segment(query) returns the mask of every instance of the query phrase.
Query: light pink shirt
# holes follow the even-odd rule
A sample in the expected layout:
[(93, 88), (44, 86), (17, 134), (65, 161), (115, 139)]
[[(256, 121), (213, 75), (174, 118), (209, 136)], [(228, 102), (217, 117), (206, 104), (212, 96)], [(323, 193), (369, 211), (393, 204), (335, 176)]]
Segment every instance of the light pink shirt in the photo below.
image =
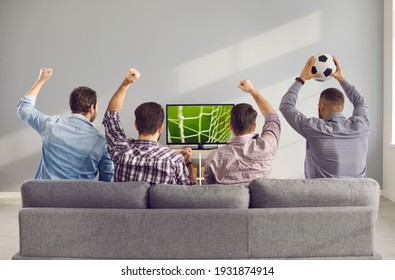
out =
[(279, 143), (281, 128), (279, 117), (276, 113), (271, 113), (267, 115), (260, 137), (258, 134), (249, 134), (236, 137), (233, 137), (227, 145), (216, 150), (210, 153), (207, 158), (204, 174), (205, 180), (205, 184), (229, 184), (248, 183), (254, 179), (259, 178), (265, 178), (270, 176), (272, 162), (277, 151)]

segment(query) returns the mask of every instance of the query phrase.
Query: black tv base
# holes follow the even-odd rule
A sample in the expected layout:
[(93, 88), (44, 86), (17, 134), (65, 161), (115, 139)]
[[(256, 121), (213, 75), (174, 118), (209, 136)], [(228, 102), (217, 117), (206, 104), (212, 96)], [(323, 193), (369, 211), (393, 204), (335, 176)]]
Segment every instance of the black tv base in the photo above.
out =
[(192, 147), (192, 150), (208, 150), (217, 149), (218, 147), (218, 145), (216, 146), (205, 147), (204, 144), (200, 143), (197, 147)]

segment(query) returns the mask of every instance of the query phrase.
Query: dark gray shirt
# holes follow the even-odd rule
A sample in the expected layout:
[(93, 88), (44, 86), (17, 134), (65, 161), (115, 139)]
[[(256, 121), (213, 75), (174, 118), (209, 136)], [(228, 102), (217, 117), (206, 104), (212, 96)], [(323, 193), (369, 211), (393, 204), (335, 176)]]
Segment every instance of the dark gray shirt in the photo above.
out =
[(287, 121), (293, 129), (303, 136), (306, 140), (305, 177), (310, 178), (355, 177), (357, 178), (366, 177), (366, 161), (368, 149), (368, 138), (370, 130), (370, 124), (368, 114), (368, 107), (364, 99), (353, 86), (346, 81), (342, 82), (341, 85), (346, 95), (354, 107), (353, 113), (351, 117), (347, 118), (341, 113), (335, 113), (331, 115), (325, 120), (316, 117), (308, 118), (295, 108), (296, 102), (298, 97), (298, 93), (302, 86), (300, 82), (295, 81), (283, 97), (280, 106), (280, 110)]

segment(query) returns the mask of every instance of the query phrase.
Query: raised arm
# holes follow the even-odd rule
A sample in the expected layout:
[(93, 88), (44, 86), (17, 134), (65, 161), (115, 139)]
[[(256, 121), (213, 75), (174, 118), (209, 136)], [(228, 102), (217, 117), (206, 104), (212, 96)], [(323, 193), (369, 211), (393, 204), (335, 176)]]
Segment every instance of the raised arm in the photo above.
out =
[(340, 83), (344, 82), (345, 80), (345, 78), (344, 78), (341, 65), (339, 61), (336, 57), (333, 56), (333, 59), (336, 65), (336, 72), (332, 73), (331, 75)]
[(32, 87), (26, 94), (26, 96), (35, 97), (37, 97), (41, 88), (48, 79), (52, 76), (53, 70), (54, 69), (50, 68), (44, 67), (40, 69), (40, 72), (39, 77), (36, 81)]
[(319, 77), (320, 75), (319, 73), (313, 74), (312, 71), (312, 67), (314, 66), (315, 60), (314, 56), (313, 56), (309, 58), (301, 72), (297, 80), (303, 85), (305, 81), (309, 80), (315, 77)]
[(353, 115), (354, 116), (363, 116), (367, 118), (368, 120), (368, 106), (365, 100), (362, 95), (358, 92), (354, 86), (348, 83), (343, 74), (341, 65), (339, 61), (335, 56), (334, 60), (336, 64), (337, 68), (336, 72), (331, 75), (338, 81), (345, 92), (345, 93), (347, 97), (353, 105), (354, 106)]
[(128, 89), (130, 85), (134, 83), (136, 80), (140, 78), (140, 73), (136, 70), (132, 68), (130, 69), (129, 69), (127, 74), (123, 81), (119, 87), (114, 94), (109, 103), (107, 109), (107, 111), (111, 111), (120, 112), (122, 109), (125, 97)]
[(298, 94), (303, 84), (307, 81), (320, 74), (317, 73), (315, 74), (312, 73), (312, 67), (315, 61), (314, 57), (312, 55), (307, 61), (299, 76), (295, 80), (282, 99), (279, 108), (284, 117), (292, 128), (300, 134), (304, 136), (303, 129), (303, 124), (309, 119), (296, 108), (296, 103), (298, 98)]
[(59, 117), (57, 116), (51, 117), (42, 113), (37, 109), (35, 107), (36, 98), (39, 93), (41, 88), (47, 80), (51, 77), (53, 72), (52, 68), (44, 68), (46, 67), (40, 69), (40, 73), (38, 78), (32, 87), (22, 98), (20, 102), (17, 107), (17, 113), (20, 118), (39, 133), (41, 135), (46, 125), (46, 122), (52, 118), (53, 120)]
[(238, 87), (242, 90), (250, 94), (254, 99), (264, 117), (266, 118), (269, 113), (274, 113), (275, 111), (271, 105), (255, 88), (252, 83), (248, 80), (243, 80), (239, 83)]

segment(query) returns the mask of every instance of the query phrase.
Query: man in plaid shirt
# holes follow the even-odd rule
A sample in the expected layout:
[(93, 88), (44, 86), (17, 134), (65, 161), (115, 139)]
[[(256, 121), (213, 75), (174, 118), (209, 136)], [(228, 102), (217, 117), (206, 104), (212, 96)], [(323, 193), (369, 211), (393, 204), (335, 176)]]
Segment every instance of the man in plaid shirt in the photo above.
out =
[(135, 125), (138, 132), (138, 139), (132, 139), (127, 137), (121, 125), (119, 113), (121, 111), (128, 88), (132, 84), (140, 77), (140, 73), (134, 69), (130, 69), (122, 83), (113, 96), (110, 101), (103, 122), (110, 155), (113, 160), (115, 169), (114, 176), (114, 180), (118, 182), (133, 181), (142, 181), (147, 182), (152, 185), (162, 183), (168, 184), (189, 185), (196, 184), (196, 176), (192, 173), (193, 168), (191, 154), (191, 149), (183, 149), (180, 153), (176, 152), (169, 148), (161, 145), (158, 140), (164, 126), (164, 111), (160, 104), (153, 102), (144, 103), (138, 106), (135, 111)]

